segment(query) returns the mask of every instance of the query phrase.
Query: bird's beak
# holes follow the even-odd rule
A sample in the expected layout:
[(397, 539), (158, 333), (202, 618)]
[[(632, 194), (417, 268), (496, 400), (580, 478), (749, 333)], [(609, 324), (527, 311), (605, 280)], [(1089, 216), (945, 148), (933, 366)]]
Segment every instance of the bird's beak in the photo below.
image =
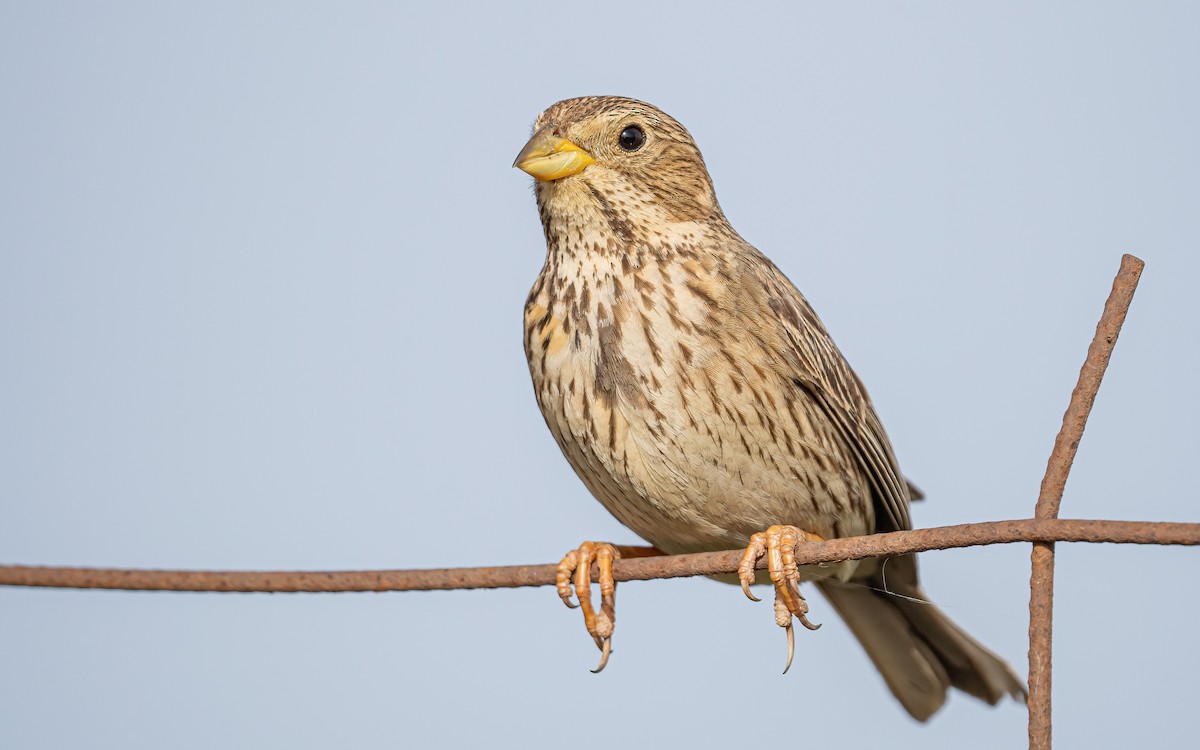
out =
[(517, 156), (513, 166), (524, 171), (540, 181), (552, 181), (580, 173), (595, 161), (590, 154), (572, 142), (555, 136), (550, 133), (550, 126), (546, 126), (534, 134)]

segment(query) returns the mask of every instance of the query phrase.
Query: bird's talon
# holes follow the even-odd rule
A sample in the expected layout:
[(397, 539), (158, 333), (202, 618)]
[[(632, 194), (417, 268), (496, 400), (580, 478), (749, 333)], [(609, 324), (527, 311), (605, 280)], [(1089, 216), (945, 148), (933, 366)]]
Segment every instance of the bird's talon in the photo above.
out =
[[(615, 594), (616, 584), (613, 575), (613, 562), (620, 558), (620, 553), (613, 545), (605, 543), (584, 542), (579, 548), (566, 554), (558, 566), (556, 574), (556, 586), (559, 596), (568, 607), (581, 609), (587, 631), (602, 652), (600, 664), (592, 671), (598, 673), (605, 668), (611, 652), (611, 639), (615, 624)], [(601, 599), (599, 613), (593, 607), (591, 592), (591, 568), (593, 561), (598, 565)], [(576, 602), (572, 603), (572, 585)]]
[(758, 602), (762, 600), (750, 592), (750, 586), (754, 584), (756, 580), (755, 568), (758, 560), (763, 554), (766, 549), (766, 537), (764, 533), (757, 533), (752, 536), (738, 568), (738, 573), (742, 589), (746, 596), (752, 601)]
[(597, 674), (604, 670), (608, 662), (611, 652), (611, 637), (604, 639), (602, 645), (599, 644), (602, 652), (601, 660), (596, 668), (590, 671), (594, 674)]
[(792, 664), (794, 653), (794, 630), (792, 624), (789, 622), (786, 626), (787, 648), (787, 658), (783, 674), (787, 674)]
[(580, 605), (572, 600), (571, 577), (579, 562), (578, 552), (574, 550), (566, 554), (557, 567), (556, 576), (556, 589), (560, 598), (568, 608), (576, 608)]
[(741, 586), (744, 593), (751, 601), (758, 602), (762, 600), (751, 592), (750, 587), (754, 582), (752, 576), (750, 580), (742, 579)]
[(793, 618), (798, 619), (807, 630), (817, 630), (821, 625), (811, 623), (806, 616), (809, 610), (808, 604), (799, 590), (800, 574), (795, 558), (795, 546), (802, 541), (821, 541), (820, 537), (791, 526), (772, 526), (767, 531), (753, 535), (739, 566), (739, 575), (744, 593), (753, 600), (759, 600), (749, 592), (749, 585), (754, 582), (754, 569), (758, 559), (766, 555), (769, 574), (776, 591), (775, 606), (776, 625), (785, 628), (788, 644), (788, 653), (784, 674), (790, 669), (794, 655), (794, 635)]

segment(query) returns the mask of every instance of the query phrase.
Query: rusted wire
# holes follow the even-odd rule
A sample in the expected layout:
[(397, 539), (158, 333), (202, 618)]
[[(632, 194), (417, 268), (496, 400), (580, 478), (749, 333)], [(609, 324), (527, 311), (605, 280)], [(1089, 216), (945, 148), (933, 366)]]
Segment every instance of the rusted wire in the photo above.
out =
[[(290, 572), (143, 570), (28, 566), (0, 566), (0, 585), (41, 587), (210, 592), (311, 592), (396, 591), (503, 588), (554, 585), (556, 564), (490, 567), (408, 570)], [(1200, 523), (1167, 523), (1093, 520), (1030, 519), (978, 523), (854, 537), (799, 545), (795, 556), (798, 564), (807, 565), (963, 547), (1021, 542), (1099, 542), (1145, 544), (1200, 545)], [(625, 559), (616, 562), (613, 575), (617, 581), (651, 580), (736, 572), (743, 550), (730, 551)]]
[[(1035, 518), (1048, 520), (1057, 518), (1066, 482), (1092, 407), (1144, 266), (1143, 261), (1127, 253), (1123, 258), (1086, 357), (1049, 459), (1036, 504)], [(1033, 545), (1031, 556), (1028, 698), (1029, 718), (1028, 729), (1030, 750), (1050, 750), (1052, 742), (1051, 704), (1052, 700), (1052, 623), (1054, 568), (1054, 542), (1042, 539)]]

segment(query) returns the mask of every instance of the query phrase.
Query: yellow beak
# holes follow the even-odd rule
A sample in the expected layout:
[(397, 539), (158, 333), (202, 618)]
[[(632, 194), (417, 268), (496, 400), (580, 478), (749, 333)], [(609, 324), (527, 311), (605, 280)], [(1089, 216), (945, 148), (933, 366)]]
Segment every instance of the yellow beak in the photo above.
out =
[(549, 125), (534, 134), (518, 155), (513, 166), (524, 171), (540, 181), (552, 181), (580, 173), (595, 161), (590, 154), (570, 141), (552, 135), (549, 131)]

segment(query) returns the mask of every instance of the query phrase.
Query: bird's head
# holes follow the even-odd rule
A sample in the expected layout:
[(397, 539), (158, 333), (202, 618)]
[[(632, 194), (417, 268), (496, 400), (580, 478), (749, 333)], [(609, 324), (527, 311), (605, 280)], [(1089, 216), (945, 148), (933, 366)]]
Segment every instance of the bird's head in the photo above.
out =
[(600, 214), (616, 230), (683, 222), (724, 222), (703, 158), (691, 135), (680, 123), (654, 106), (625, 97), (593, 96), (560, 101), (541, 113), (534, 124), (532, 136), (513, 164), (534, 177), (538, 204), (544, 218), (553, 221)]

